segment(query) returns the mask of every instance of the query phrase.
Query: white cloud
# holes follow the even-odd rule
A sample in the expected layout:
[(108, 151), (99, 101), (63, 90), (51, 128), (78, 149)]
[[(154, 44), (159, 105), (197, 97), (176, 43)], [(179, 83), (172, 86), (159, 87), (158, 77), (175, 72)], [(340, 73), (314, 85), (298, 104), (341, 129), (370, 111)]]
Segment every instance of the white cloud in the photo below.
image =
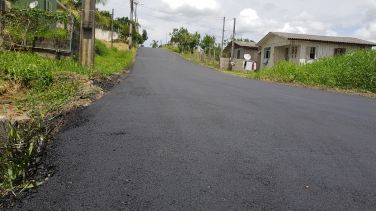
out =
[(363, 27), (355, 31), (353, 34), (354, 37), (371, 41), (376, 42), (376, 21), (374, 22), (369, 24), (369, 27)]
[(337, 35), (337, 33), (332, 30), (332, 25), (321, 21), (316, 20), (314, 16), (305, 11), (295, 16), (278, 19), (274, 19), (259, 17), (257, 11), (254, 9), (249, 8), (243, 10), (240, 14), (237, 21), (237, 29), (239, 36), (242, 36), (242, 31), (245, 35), (247, 31), (256, 34), (261, 34), (265, 35), (271, 31), (276, 31), (293, 33), (306, 34), (329, 35)]
[(327, 31), (326, 29), (326, 34), (324, 35), (329, 36), (338, 36), (338, 33), (332, 30), (328, 29)]
[(258, 16), (256, 11), (250, 8), (246, 9), (245, 9), (239, 14), (243, 16), (244, 16), (249, 20), (255, 20), (259, 19), (259, 16)]
[(207, 8), (214, 8), (218, 7), (218, 3), (214, 0), (162, 0), (163, 2), (168, 3), (171, 8), (176, 9), (176, 8), (181, 7), (185, 5), (190, 5), (188, 6), (194, 7), (201, 10)]

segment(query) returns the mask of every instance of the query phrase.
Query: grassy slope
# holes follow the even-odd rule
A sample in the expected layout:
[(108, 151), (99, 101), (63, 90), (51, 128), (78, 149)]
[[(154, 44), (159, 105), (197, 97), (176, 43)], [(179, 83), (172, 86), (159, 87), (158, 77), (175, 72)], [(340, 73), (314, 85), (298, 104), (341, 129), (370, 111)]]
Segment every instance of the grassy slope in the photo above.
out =
[[(115, 48), (109, 49), (102, 43), (96, 40), (96, 45), (100, 46), (98, 50), (101, 55), (96, 54), (95, 70), (82, 66), (77, 62), (65, 60), (53, 60), (29, 53), (4, 52), (0, 52), (0, 100), (7, 100), (16, 101), (15, 109), (19, 109), (22, 113), (25, 109), (27, 114), (31, 115), (39, 113), (43, 118), (43, 114), (51, 112), (67, 102), (67, 101), (83, 94), (89, 94), (82, 90), (83, 84), (93, 77), (93, 72), (102, 72), (102, 77), (120, 72), (130, 66), (138, 50), (128, 51), (118, 49), (127, 49), (127, 44), (115, 44)], [(40, 150), (47, 142), (40, 142), (41, 135), (45, 136), (40, 125), (36, 129), (31, 125), (26, 129), (13, 127), (8, 134), (10, 136), (9, 140), (0, 139), (0, 147), (8, 146), (0, 150), (0, 196), (7, 193), (10, 188), (18, 187), (22, 188), (22, 169), (29, 173), (29, 169), (35, 169), (34, 162)], [(17, 161), (8, 161), (7, 156), (14, 158), (18, 158)], [(20, 144), (22, 139), (22, 147), (16, 148)], [(47, 136), (41, 140), (48, 140)], [(27, 176), (26, 181), (30, 179)]]
[[(126, 49), (126, 44), (115, 44), (115, 48), (108, 49), (104, 43), (101, 48), (108, 52), (104, 55), (95, 55), (95, 70), (82, 66), (77, 62), (65, 60), (54, 60), (42, 57), (35, 54), (27, 53), (5, 52), (0, 52), (0, 92), (2, 98), (6, 97), (13, 101), (17, 99), (16, 107), (22, 107), (28, 109), (32, 109), (36, 106), (50, 112), (63, 104), (69, 99), (79, 94), (79, 87), (88, 80), (93, 77), (93, 72), (101, 72), (103, 76), (108, 76), (112, 74), (117, 73), (129, 67), (134, 59), (137, 50), (129, 51), (117, 50), (116, 45), (121, 49)], [(96, 43), (100, 43), (98, 40)]]
[[(243, 77), (279, 82), (283, 83), (302, 84), (313, 87), (316, 86), (347, 90), (354, 90), (357, 92), (371, 92), (376, 93), (376, 51), (359, 50), (359, 51), (350, 52), (344, 55), (333, 57), (322, 58), (317, 62), (311, 64), (299, 65), (292, 62), (281, 61), (271, 68), (267, 68), (257, 72), (230, 71), (221, 69), (218, 68), (218, 65), (206, 64), (193, 58), (184, 53), (184, 57), (194, 62), (209, 66), (226, 73)], [(176, 47), (169, 46), (165, 48), (178, 53), (178, 48)]]

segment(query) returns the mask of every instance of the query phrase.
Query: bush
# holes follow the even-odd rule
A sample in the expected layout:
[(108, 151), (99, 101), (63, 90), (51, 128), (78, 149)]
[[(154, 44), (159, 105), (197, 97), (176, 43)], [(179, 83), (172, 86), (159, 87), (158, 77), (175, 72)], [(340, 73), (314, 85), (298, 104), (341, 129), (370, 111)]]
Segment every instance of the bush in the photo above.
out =
[(322, 58), (318, 61), (311, 64), (301, 65), (286, 61), (280, 61), (273, 67), (262, 70), (255, 75), (256, 78), (266, 78), (283, 82), (300, 82), (305, 84), (314, 86), (316, 85), (320, 85), (344, 89), (367, 90), (376, 93), (376, 51), (370, 50), (358, 50), (342, 55), (331, 57)]
[(180, 53), (179, 47), (173, 46), (165, 46), (162, 48), (165, 48), (172, 51), (176, 53)]
[(95, 54), (102, 56), (106, 56), (110, 54), (110, 49), (108, 48), (107, 47), (104, 43), (99, 40), (96, 39), (95, 42)]

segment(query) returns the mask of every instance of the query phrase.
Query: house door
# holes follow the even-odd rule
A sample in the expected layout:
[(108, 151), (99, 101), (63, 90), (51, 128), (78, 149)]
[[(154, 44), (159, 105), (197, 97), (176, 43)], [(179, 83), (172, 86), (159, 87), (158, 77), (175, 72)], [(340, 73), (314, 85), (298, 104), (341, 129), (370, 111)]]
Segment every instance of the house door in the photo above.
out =
[(285, 60), (288, 61), (289, 59), (289, 48), (285, 48)]

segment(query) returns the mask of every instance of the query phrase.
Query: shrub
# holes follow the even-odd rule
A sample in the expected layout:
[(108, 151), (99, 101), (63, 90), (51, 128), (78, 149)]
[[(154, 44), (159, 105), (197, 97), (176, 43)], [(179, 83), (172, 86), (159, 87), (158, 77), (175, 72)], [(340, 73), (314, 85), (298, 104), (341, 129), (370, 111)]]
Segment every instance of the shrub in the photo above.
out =
[(255, 78), (267, 78), (278, 81), (287, 82), (291, 82), (295, 81), (310, 85), (322, 85), (344, 89), (367, 90), (376, 93), (376, 51), (370, 50), (360, 50), (333, 57), (322, 58), (318, 61), (311, 64), (299, 65), (292, 62), (280, 61), (273, 67), (262, 70), (255, 74)]
[(104, 43), (96, 39), (95, 42), (95, 54), (102, 56), (106, 56), (110, 54), (110, 49), (108, 48), (107, 47)]

